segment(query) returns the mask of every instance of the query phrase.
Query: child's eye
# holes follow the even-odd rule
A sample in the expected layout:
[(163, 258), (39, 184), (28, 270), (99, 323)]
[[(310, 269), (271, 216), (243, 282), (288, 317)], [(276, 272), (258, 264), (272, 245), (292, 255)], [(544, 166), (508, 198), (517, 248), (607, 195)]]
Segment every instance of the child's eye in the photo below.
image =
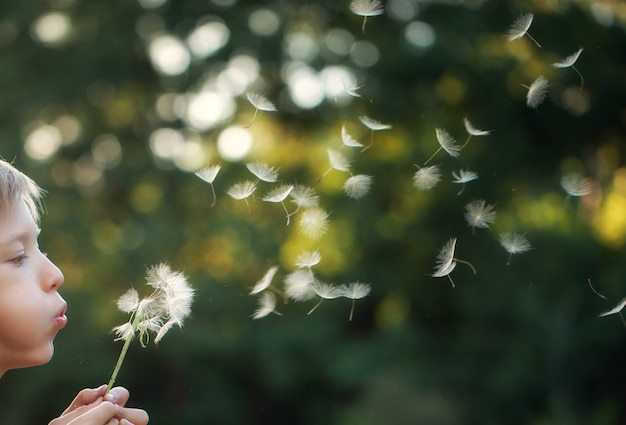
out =
[(18, 265), (22, 265), (27, 258), (28, 257), (24, 254), (21, 254), (9, 260), (12, 263)]

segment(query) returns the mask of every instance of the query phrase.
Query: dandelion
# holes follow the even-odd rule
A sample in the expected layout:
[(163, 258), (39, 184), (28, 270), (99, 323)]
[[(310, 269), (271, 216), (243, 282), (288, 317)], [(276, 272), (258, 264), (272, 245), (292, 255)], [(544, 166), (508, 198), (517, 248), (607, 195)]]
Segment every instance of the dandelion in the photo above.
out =
[(322, 208), (318, 206), (304, 210), (300, 218), (300, 228), (303, 235), (313, 239), (318, 239), (327, 231), (329, 224), (328, 213)]
[(581, 82), (580, 88), (582, 91), (584, 80), (582, 75), (573, 64), (576, 62), (583, 50), (583, 48), (581, 48), (575, 52), (571, 55), (562, 60), (563, 61), (553, 63), (551, 67), (558, 68), (565, 68), (570, 67), (580, 76)]
[(286, 297), (295, 301), (305, 301), (313, 298), (316, 294), (312, 287), (315, 277), (310, 269), (298, 269), (288, 274), (284, 280), (284, 288)]
[(278, 181), (278, 173), (276, 169), (272, 167), (265, 163), (259, 162), (253, 162), (251, 163), (246, 163), (246, 168), (260, 180), (272, 183)]
[(303, 268), (307, 268), (309, 269), (316, 265), (321, 261), (321, 256), (318, 250), (314, 251), (309, 251), (299, 254), (296, 259), (295, 263), (296, 267)]
[(528, 32), (529, 29), (533, 21), (534, 17), (533, 13), (528, 13), (523, 15), (516, 19), (508, 31), (507, 36), (509, 41), (513, 41), (521, 38), (525, 35), (529, 37), (537, 46), (541, 48), (541, 46)]
[(626, 321), (623, 316), (622, 314), (622, 310), (626, 307), (626, 298), (624, 298), (613, 308), (597, 316), (599, 317), (603, 317), (615, 314), (618, 314), (620, 317), (624, 326), (626, 327)]
[(291, 213), (291, 215), (295, 214), (301, 208), (308, 208), (317, 206), (319, 202), (319, 196), (313, 188), (307, 185), (303, 185), (295, 185), (293, 189), (289, 195), (292, 198), (291, 201), (296, 204), (296, 208), (294, 212)]
[(441, 174), (439, 166), (436, 165), (424, 167), (420, 167), (416, 164), (414, 164), (418, 169), (414, 174), (412, 179), (414, 187), (415, 187), (419, 190), (429, 190), (436, 186), (439, 182), (441, 178)]
[(469, 170), (465, 170), (461, 169), (458, 173), (454, 172), (452, 173), (453, 179), (454, 177), (453, 183), (461, 184), (462, 185), (461, 189), (457, 193), (459, 196), (463, 191), (465, 187), (465, 184), (474, 180), (478, 179), (478, 174), (475, 172)]
[(258, 319), (263, 318), (267, 316), (271, 313), (281, 315), (276, 309), (276, 297), (274, 293), (270, 292), (265, 292), (259, 297), (258, 306), (254, 313), (250, 316), (254, 319)]
[(342, 296), (343, 294), (342, 289), (335, 285), (322, 282), (315, 280), (312, 285), (312, 288), (317, 296), (320, 297), (319, 302), (306, 314), (309, 315), (315, 311), (323, 301), (325, 299), (334, 299)]
[(273, 279), (278, 270), (278, 266), (271, 266), (266, 272), (262, 278), (255, 284), (253, 288), (250, 292), (250, 295), (255, 295), (266, 290), (270, 286)]
[(487, 228), (496, 220), (496, 212), (493, 211), (494, 205), (487, 205), (484, 200), (475, 200), (465, 205), (465, 219), (472, 228), (473, 235), (476, 228)]
[(566, 174), (562, 177), (560, 182), (561, 186), (568, 195), (574, 197), (579, 197), (584, 196), (592, 192), (592, 185), (590, 179), (583, 177), (581, 174), (574, 172)]
[(252, 105), (255, 109), (252, 119), (245, 127), (246, 128), (250, 127), (256, 118), (259, 110), (263, 111), (272, 112), (277, 110), (276, 106), (264, 96), (260, 94), (253, 92), (247, 92), (246, 96), (248, 100)]
[(371, 147), (373, 143), (374, 133), (375, 131), (379, 131), (388, 130), (392, 128), (392, 126), (388, 124), (383, 123), (364, 115), (357, 117), (361, 123), (371, 131), (370, 139), (370, 143), (366, 146), (360, 151), (363, 152)]
[(549, 85), (548, 81), (541, 75), (529, 86), (521, 85), (528, 90), (526, 98), (527, 99), (526, 103), (528, 107), (536, 109), (543, 101), (546, 98)]
[(213, 196), (213, 200), (211, 204), (211, 208), (215, 205), (216, 201), (216, 196), (214, 188), (214, 181), (217, 175), (221, 169), (221, 164), (212, 166), (208, 166), (196, 172), (195, 175), (201, 179), (209, 184), (211, 188)]
[(436, 137), (440, 147), (424, 162), (424, 166), (437, 155), (442, 149), (446, 151), (450, 156), (454, 157), (458, 157), (460, 154), (460, 148), (453, 137), (444, 129), (436, 128)]
[(130, 344), (137, 333), (140, 344), (145, 348), (151, 332), (155, 334), (154, 343), (158, 344), (170, 328), (174, 325), (182, 327), (184, 319), (190, 315), (194, 291), (187, 282), (187, 278), (180, 272), (172, 271), (169, 265), (162, 263), (148, 269), (146, 275), (146, 283), (153, 288), (152, 294), (141, 300), (136, 289), (130, 289), (118, 299), (117, 306), (122, 312), (130, 314), (129, 321), (122, 325), (114, 327), (113, 330), (117, 337), (116, 341), (121, 340), (125, 341), (107, 387), (107, 392), (112, 388), (121, 367)]
[(378, 16), (383, 14), (384, 9), (380, 1), (376, 0), (352, 0), (349, 7), (351, 11), (355, 14), (359, 16), (363, 16), (363, 21), (361, 29), (364, 34), (367, 17)]
[(345, 124), (342, 128), (341, 133), (343, 145), (347, 147), (357, 147), (361, 148), (365, 146), (352, 137), (348, 132), (345, 126)]
[(455, 268), (457, 263), (467, 264), (476, 275), (476, 271), (472, 264), (464, 260), (461, 260), (455, 257), (455, 251), (457, 239), (452, 237), (444, 246), (440, 251), (437, 257), (435, 270), (431, 277), (437, 278), (446, 277), (450, 280), (452, 287), (456, 287), (450, 275), (450, 274)]
[(366, 195), (369, 191), (372, 183), (372, 178), (371, 176), (359, 174), (360, 175), (355, 175), (346, 180), (343, 186), (344, 192), (350, 197), (354, 199), (359, 199)]
[(348, 298), (352, 300), (352, 306), (350, 311), (349, 320), (350, 321), (352, 320), (355, 307), (355, 300), (363, 298), (369, 294), (371, 290), (371, 286), (369, 284), (363, 283), (357, 281), (346, 285), (341, 285), (340, 289), (343, 297)]
[(334, 149), (329, 149), (327, 150), (330, 166), (320, 177), (317, 182), (319, 183), (328, 173), (334, 169), (340, 171), (350, 173), (350, 163), (348, 159), (340, 152)]
[(514, 233), (502, 233), (499, 237), (499, 241), (502, 246), (509, 254), (508, 259), (506, 265), (510, 265), (512, 255), (526, 252), (531, 249), (531, 245), (525, 236), (525, 235)]
[(228, 189), (227, 194), (236, 200), (245, 200), (246, 204), (250, 213), (250, 207), (247, 200), (254, 192), (256, 190), (257, 184), (252, 181), (244, 181), (233, 185)]
[(288, 226), (290, 223), (290, 218), (292, 214), (288, 211), (286, 205), (285, 207), (284, 201), (288, 196), (293, 189), (295, 185), (280, 185), (269, 192), (266, 196), (262, 198), (263, 201), (277, 203), (281, 203), (282, 206), (286, 214), (287, 224)]
[(342, 84), (346, 93), (351, 96), (354, 97), (361, 97), (361, 95), (356, 91), (362, 87), (363, 86), (359, 86), (354, 79), (350, 78), (347, 78), (342, 80)]
[(464, 118), (463, 120), (465, 128), (468, 134), (468, 137), (465, 142), (459, 149), (463, 149), (469, 142), (472, 136), (485, 136), (490, 134), (492, 130), (482, 130), (475, 128), (467, 118)]

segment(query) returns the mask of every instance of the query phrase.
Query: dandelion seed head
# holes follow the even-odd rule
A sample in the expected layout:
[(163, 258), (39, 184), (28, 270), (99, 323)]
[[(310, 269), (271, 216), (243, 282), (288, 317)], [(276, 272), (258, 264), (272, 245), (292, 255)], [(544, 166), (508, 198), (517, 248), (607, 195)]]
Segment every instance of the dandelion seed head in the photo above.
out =
[(496, 212), (493, 211), (494, 205), (487, 205), (484, 200), (475, 200), (465, 205), (465, 219), (470, 226), (476, 228), (488, 228), (490, 224), (494, 223), (496, 218)]
[(272, 112), (277, 110), (276, 106), (264, 96), (258, 93), (252, 92), (247, 92), (246, 96), (248, 100), (256, 109), (269, 112)]
[(471, 135), (472, 136), (484, 136), (488, 135), (493, 131), (491, 130), (481, 130), (474, 127), (470, 121), (466, 118), (463, 119), (465, 129), (466, 129), (467, 133)]
[(250, 163), (246, 163), (246, 166), (250, 172), (256, 176), (259, 179), (263, 181), (272, 183), (278, 181), (278, 173), (276, 169), (272, 167), (267, 164), (260, 162), (254, 162)]
[(312, 285), (315, 279), (313, 273), (308, 269), (299, 269), (290, 273), (285, 277), (284, 282), (285, 295), (290, 299), (298, 302), (302, 301), (306, 301), (314, 298), (316, 294), (312, 287)]
[(546, 98), (549, 85), (548, 81), (541, 75), (532, 83), (528, 89), (527, 96), (526, 95), (527, 102), (527, 106), (531, 108), (537, 108), (544, 100)]
[(391, 129), (392, 127), (390, 124), (386, 124), (376, 120), (364, 115), (362, 115), (358, 117), (359, 120), (364, 126), (373, 131), (379, 131)]
[(352, 176), (345, 181), (343, 188), (345, 193), (350, 197), (354, 199), (359, 199), (366, 195), (369, 191), (373, 180), (371, 176), (359, 174)]
[(502, 233), (499, 237), (499, 241), (502, 246), (508, 253), (513, 254), (517, 254), (526, 252), (531, 249), (531, 245), (525, 236), (521, 234), (515, 233)]
[(276, 297), (274, 293), (270, 292), (264, 292), (259, 298), (257, 309), (255, 311), (252, 316), (253, 319), (260, 319), (265, 317), (275, 311), (276, 307)]
[(322, 282), (315, 280), (312, 284), (312, 288), (318, 297), (325, 299), (334, 299), (342, 296), (342, 291), (340, 287), (335, 285)]
[(294, 187), (294, 185), (280, 185), (270, 191), (267, 195), (262, 198), (263, 201), (276, 203), (279, 202), (283, 202), (287, 198)]
[(598, 317), (604, 317), (609, 315), (621, 313), (621, 312), (626, 306), (626, 298), (623, 298), (614, 308), (605, 312), (601, 313)]
[(217, 164), (219, 165), (208, 166), (194, 173), (198, 177), (209, 184), (213, 183), (217, 175), (221, 169), (221, 165)]
[(295, 266), (301, 268), (310, 268), (318, 264), (321, 260), (321, 256), (318, 250), (313, 251), (308, 251), (300, 254), (296, 257)]
[(565, 68), (573, 66), (576, 61), (577, 61), (583, 50), (583, 48), (581, 48), (575, 52), (561, 61), (553, 63), (551, 67), (558, 68)]
[(255, 295), (265, 290), (270, 286), (273, 279), (278, 270), (278, 266), (271, 266), (266, 272), (262, 278), (255, 284), (253, 288), (250, 292), (250, 295)]
[(531, 13), (526, 13), (517, 18), (513, 23), (507, 33), (508, 40), (513, 41), (521, 38), (526, 34), (530, 27), (535, 16)]
[(371, 285), (357, 281), (346, 285), (342, 285), (341, 288), (342, 296), (354, 300), (363, 298), (369, 294), (371, 290)]
[(384, 8), (380, 1), (376, 0), (352, 0), (349, 7), (352, 12), (357, 15), (365, 17), (378, 16), (384, 14)]
[(436, 136), (437, 140), (440, 145), (450, 156), (454, 157), (458, 157), (460, 154), (460, 146), (456, 142), (454, 138), (444, 129), (436, 128)]
[(331, 168), (336, 170), (345, 172), (349, 172), (350, 168), (350, 164), (346, 157), (340, 152), (334, 149), (329, 148), (327, 151), (328, 156)]
[(349, 147), (356, 147), (360, 148), (364, 146), (363, 144), (359, 142), (351, 136), (348, 132), (346, 127), (342, 126), (341, 134), (342, 138), (343, 145)]
[(413, 176), (413, 185), (419, 190), (429, 190), (433, 188), (438, 184), (441, 179), (441, 174), (439, 166), (435, 165), (432, 166), (422, 167), (415, 172)]
[(302, 212), (300, 219), (300, 229), (303, 235), (313, 239), (319, 239), (328, 230), (329, 224), (329, 214), (322, 208), (318, 206), (308, 208)]
[(257, 185), (254, 181), (245, 181), (243, 182), (237, 183), (233, 185), (227, 190), (227, 194), (236, 200), (241, 200), (245, 199), (249, 197), (253, 194), (256, 189)]
[(578, 173), (575, 172), (564, 175), (561, 179), (561, 185), (565, 192), (570, 196), (577, 197), (584, 196), (592, 192), (593, 188), (590, 180), (584, 177)]
[(292, 202), (296, 204), (298, 207), (305, 208), (309, 208), (317, 206), (319, 202), (319, 196), (313, 188), (307, 185), (298, 184), (294, 186), (293, 190), (291, 191), (289, 195), (292, 199)]
[(475, 172), (469, 170), (465, 170), (461, 169), (458, 173), (453, 171), (452, 175), (454, 179), (453, 181), (454, 183), (463, 184), (478, 179), (478, 174)]
[(120, 297), (116, 303), (119, 310), (125, 313), (131, 313), (137, 310), (140, 301), (138, 292), (134, 289), (130, 289)]

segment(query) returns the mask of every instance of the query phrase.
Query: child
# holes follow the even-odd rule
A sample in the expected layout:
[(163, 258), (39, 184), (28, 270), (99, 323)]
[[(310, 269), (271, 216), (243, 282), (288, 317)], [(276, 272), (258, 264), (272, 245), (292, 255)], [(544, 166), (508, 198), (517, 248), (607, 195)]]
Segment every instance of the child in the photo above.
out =
[[(39, 221), (39, 210), (42, 191), (31, 179), (0, 158), (0, 378), (7, 370), (46, 364), (54, 354), (53, 341), (58, 331), (67, 325), (66, 303), (57, 292), (65, 277), (38, 247)], [(143, 410), (124, 407), (129, 396), (128, 391), (121, 387), (114, 388), (106, 394), (106, 385), (98, 388), (82, 390), (59, 418), (53, 420), (49, 425), (144, 425), (148, 423), (148, 414)]]

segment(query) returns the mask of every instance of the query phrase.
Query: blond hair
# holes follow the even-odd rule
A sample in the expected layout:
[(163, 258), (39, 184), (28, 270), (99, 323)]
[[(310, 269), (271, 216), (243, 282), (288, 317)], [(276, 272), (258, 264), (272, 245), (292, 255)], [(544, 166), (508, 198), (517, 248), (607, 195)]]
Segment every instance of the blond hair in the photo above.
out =
[(5, 213), (16, 206), (20, 200), (24, 202), (29, 210), (34, 220), (38, 223), (40, 214), (41, 202), (43, 191), (33, 180), (18, 170), (10, 163), (0, 158), (0, 213)]

